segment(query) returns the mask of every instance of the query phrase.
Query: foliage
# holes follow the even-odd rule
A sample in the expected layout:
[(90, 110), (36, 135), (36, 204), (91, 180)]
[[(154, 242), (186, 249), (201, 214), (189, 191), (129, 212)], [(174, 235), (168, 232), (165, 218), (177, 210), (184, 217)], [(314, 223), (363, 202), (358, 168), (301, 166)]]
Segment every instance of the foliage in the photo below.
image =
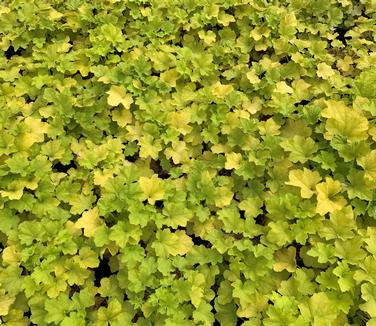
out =
[(0, 322), (10, 326), (32, 325), (138, 325), (143, 326), (234, 325), (376, 325), (376, 24), (376, 2), (372, 0), (275, 0), (91, 0), (2, 0), (0, 6)]

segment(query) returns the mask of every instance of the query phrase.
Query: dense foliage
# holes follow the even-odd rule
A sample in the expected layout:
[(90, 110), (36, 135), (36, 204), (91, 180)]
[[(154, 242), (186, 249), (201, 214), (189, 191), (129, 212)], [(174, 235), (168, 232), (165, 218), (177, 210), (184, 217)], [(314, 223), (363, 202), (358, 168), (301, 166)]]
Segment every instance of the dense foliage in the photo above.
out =
[(376, 325), (376, 0), (4, 0), (0, 2), (0, 318), (8, 326), (161, 325), (174, 326), (197, 325), (269, 325), (281, 326)]

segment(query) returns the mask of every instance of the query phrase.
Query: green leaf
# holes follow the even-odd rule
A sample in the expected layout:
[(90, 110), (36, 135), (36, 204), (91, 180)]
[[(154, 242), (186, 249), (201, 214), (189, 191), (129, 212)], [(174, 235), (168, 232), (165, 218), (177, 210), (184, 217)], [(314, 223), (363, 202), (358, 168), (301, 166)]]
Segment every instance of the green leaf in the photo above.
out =
[(292, 138), (281, 142), (281, 147), (286, 151), (290, 153), (289, 156), (290, 160), (295, 163), (298, 162), (304, 163), (311, 159), (313, 155), (317, 150), (317, 146), (313, 139), (309, 137), (304, 137), (297, 135)]

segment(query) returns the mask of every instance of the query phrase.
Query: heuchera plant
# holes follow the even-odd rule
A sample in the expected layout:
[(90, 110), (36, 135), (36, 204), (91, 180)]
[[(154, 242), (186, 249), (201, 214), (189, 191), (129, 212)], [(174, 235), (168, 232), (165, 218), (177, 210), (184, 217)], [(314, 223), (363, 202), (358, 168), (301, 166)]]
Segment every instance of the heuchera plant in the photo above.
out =
[(0, 315), (4, 325), (120, 326), (253, 325), (282, 326), (376, 325), (376, 0), (49, 0), (2, 0), (0, 4)]

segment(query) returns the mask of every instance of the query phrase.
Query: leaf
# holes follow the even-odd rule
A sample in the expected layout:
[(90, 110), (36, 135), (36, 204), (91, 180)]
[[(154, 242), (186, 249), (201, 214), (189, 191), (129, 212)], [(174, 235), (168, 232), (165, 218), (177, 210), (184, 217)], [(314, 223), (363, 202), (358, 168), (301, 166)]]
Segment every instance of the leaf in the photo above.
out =
[(239, 153), (227, 153), (225, 154), (226, 160), (225, 165), (225, 169), (231, 170), (232, 169), (237, 169), (240, 167), (240, 163), (242, 158), (242, 155)]
[(231, 202), (234, 195), (232, 191), (227, 187), (225, 186), (221, 186), (223, 187), (218, 187), (216, 188), (215, 201), (215, 205), (220, 208), (230, 205)]
[(333, 100), (329, 100), (325, 102), (327, 107), (321, 111), (321, 116), (327, 119), (325, 124), (325, 128), (327, 132), (324, 135), (326, 140), (331, 140), (336, 135), (340, 135), (346, 137), (350, 141), (360, 141), (368, 138), (367, 130), (368, 132), (368, 120), (359, 112), (354, 109), (349, 108), (342, 102)]
[(276, 252), (274, 257), (275, 261), (273, 268), (274, 271), (279, 272), (286, 270), (291, 273), (295, 271), (296, 269), (296, 262), (295, 258), (296, 254), (296, 250), (295, 247), (291, 246), (285, 249), (282, 249)]
[(176, 69), (170, 69), (160, 74), (160, 79), (166, 82), (169, 86), (174, 87), (176, 87), (176, 82), (178, 78), (178, 75)]
[(293, 163), (299, 162), (304, 163), (311, 159), (313, 154), (317, 151), (317, 146), (313, 139), (309, 137), (304, 137), (297, 135), (292, 138), (284, 141), (280, 143), (281, 146), (285, 151), (290, 152), (289, 157)]
[(316, 185), (317, 197), (317, 201), (316, 212), (319, 214), (324, 215), (327, 213), (331, 213), (342, 208), (347, 204), (346, 199), (342, 196), (338, 194), (343, 190), (340, 182), (329, 177), (325, 177), (325, 182), (322, 182)]
[(373, 284), (368, 283), (364, 283), (361, 287), (362, 299), (366, 302), (359, 305), (361, 306), (359, 306), (362, 310), (367, 312), (372, 318), (376, 317), (376, 286)]
[(335, 73), (333, 69), (327, 64), (322, 62), (317, 65), (317, 76), (324, 79), (327, 79), (335, 75)]
[(347, 176), (348, 181), (349, 179), (350, 185), (346, 188), (348, 195), (350, 199), (358, 198), (369, 201), (373, 199), (373, 193), (372, 189), (366, 179), (365, 174), (363, 171), (355, 170), (357, 169), (352, 169)]
[(294, 92), (292, 87), (288, 86), (286, 82), (285, 81), (281, 81), (276, 83), (275, 89), (274, 91), (278, 93), (287, 94), (292, 94)]
[(84, 235), (87, 237), (93, 237), (95, 233), (104, 223), (99, 217), (99, 211), (97, 207), (95, 207), (95, 208), (87, 210), (88, 211), (83, 212), (81, 217), (76, 221), (75, 226), (77, 228), (82, 228), (84, 231)]
[(112, 106), (117, 106), (121, 103), (125, 109), (129, 109), (130, 106), (133, 102), (132, 96), (129, 94), (127, 94), (125, 88), (121, 86), (118, 86), (112, 85), (109, 91), (105, 92), (109, 95), (107, 99), (108, 104)]
[(138, 183), (143, 193), (142, 199), (144, 200), (147, 199), (150, 204), (154, 205), (156, 200), (162, 200), (164, 197), (165, 192), (163, 188), (161, 180), (160, 180), (156, 174), (149, 178), (147, 177), (140, 177), (139, 181)]
[(198, 308), (193, 311), (193, 320), (194, 320), (196, 324), (201, 324), (205, 326), (208, 326), (213, 325), (214, 321), (214, 316), (212, 312), (212, 307), (209, 303), (205, 302), (202, 302), (199, 306)]
[(6, 293), (4, 289), (0, 289), (0, 316), (4, 316), (8, 315), (9, 310), (11, 305), (12, 305), (15, 300), (15, 297), (13, 297), (7, 294)]
[(331, 302), (325, 292), (317, 292), (319, 293), (314, 293), (308, 301), (307, 307), (308, 309), (303, 308), (307, 304), (300, 304), (299, 307), (305, 317), (306, 313), (309, 320), (313, 321), (313, 325), (327, 325), (328, 323), (332, 324), (337, 317), (338, 312), (334, 305)]
[(120, 110), (113, 110), (112, 113), (112, 117), (113, 121), (117, 122), (117, 123), (120, 127), (124, 127), (131, 123), (132, 121), (132, 115), (129, 110), (128, 110), (124, 108)]
[(151, 246), (156, 252), (157, 256), (162, 258), (166, 258), (170, 255), (175, 256), (179, 255), (183, 255), (187, 253), (192, 249), (193, 243), (191, 238), (184, 233), (186, 232), (182, 231), (171, 232), (167, 229), (163, 229), (165, 230), (157, 231), (156, 239)]
[(227, 95), (233, 90), (233, 86), (231, 85), (227, 85), (221, 84), (218, 80), (212, 87), (212, 94), (221, 99), (224, 99), (226, 95)]
[(15, 245), (13, 245), (5, 247), (2, 253), (3, 262), (7, 264), (18, 264), (20, 260), (20, 254), (17, 250)]
[(375, 185), (376, 181), (376, 150), (371, 150), (368, 154), (357, 159), (358, 164), (364, 169), (364, 178), (368, 181)]
[(315, 187), (317, 183), (321, 181), (321, 176), (317, 171), (313, 171), (303, 168), (303, 170), (291, 170), (289, 173), (289, 180), (286, 184), (300, 188), (301, 198), (311, 198), (315, 191)]

